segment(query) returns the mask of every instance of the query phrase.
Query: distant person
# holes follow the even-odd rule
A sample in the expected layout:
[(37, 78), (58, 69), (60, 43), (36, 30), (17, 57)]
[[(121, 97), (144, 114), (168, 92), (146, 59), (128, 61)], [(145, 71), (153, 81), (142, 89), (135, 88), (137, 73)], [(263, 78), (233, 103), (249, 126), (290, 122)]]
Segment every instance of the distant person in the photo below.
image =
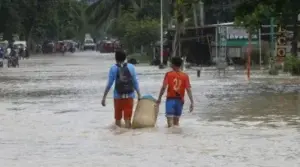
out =
[(4, 50), (0, 45), (0, 67), (2, 68), (3, 67), (4, 55), (5, 54)]
[(30, 57), (29, 51), (27, 47), (25, 49), (25, 57), (28, 58)]
[(190, 106), (190, 112), (192, 112), (194, 107), (194, 103), (192, 95), (191, 87), (188, 75), (180, 70), (181, 67), (183, 63), (183, 60), (179, 57), (173, 57), (171, 61), (171, 63), (172, 71), (166, 73), (164, 79), (162, 88), (161, 88), (157, 102), (158, 106), (161, 102), (161, 98), (167, 88), (166, 107), (166, 114), (168, 127), (177, 126), (179, 126), (179, 120), (182, 114), (183, 106), (184, 102), (185, 90), (186, 90), (189, 97), (191, 103)]
[(169, 54), (169, 49), (167, 48), (163, 50), (163, 64), (166, 65), (168, 64)]
[(11, 50), (10, 55), (12, 57), (17, 57), (18, 55), (18, 51), (17, 53), (18, 47), (17, 46), (13, 46)]
[(5, 51), (4, 51), (3, 47), (0, 47), (0, 56), (1, 56), (5, 57), (4, 56)]
[(116, 64), (113, 65), (110, 69), (108, 79), (108, 83), (105, 90), (102, 100), (102, 106), (106, 106), (106, 98), (108, 93), (114, 82), (115, 82), (114, 95), (114, 99), (115, 121), (115, 125), (121, 127), (121, 123), (122, 115), (124, 115), (125, 127), (127, 128), (131, 128), (131, 119), (133, 110), (133, 106), (135, 95), (135, 91), (137, 92), (138, 98), (139, 100), (141, 96), (138, 83), (135, 69), (134, 65), (125, 62), (126, 58), (126, 54), (122, 51), (116, 51), (115, 56)]
[[(5, 56), (5, 52), (3, 48), (1, 46), (0, 48), (0, 62), (2, 63), (4, 58)], [(2, 64), (2, 65), (3, 65), (4, 64)]]

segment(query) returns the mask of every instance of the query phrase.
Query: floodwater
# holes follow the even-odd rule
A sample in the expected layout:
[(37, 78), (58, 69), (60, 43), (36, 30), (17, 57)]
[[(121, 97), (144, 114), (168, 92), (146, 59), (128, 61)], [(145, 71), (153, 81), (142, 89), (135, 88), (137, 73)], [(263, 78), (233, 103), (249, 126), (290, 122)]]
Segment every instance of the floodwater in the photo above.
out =
[[(39, 56), (26, 60), (21, 60), (20, 68), (0, 69), (0, 166), (7, 167), (151, 167), (177, 166), (182, 167), (300, 167), (300, 136), (299, 132), (300, 118), (300, 78), (284, 76), (267, 77), (255, 71), (250, 82), (246, 81), (244, 71), (229, 71), (225, 77), (218, 77), (217, 72), (208, 69), (203, 71), (200, 78), (196, 77), (196, 71), (189, 71), (195, 100), (195, 113), (188, 113), (188, 98), (184, 111), (180, 128), (170, 130), (165, 128), (164, 109), (162, 104), (156, 128), (126, 131), (112, 128), (113, 118), (113, 112), (111, 94), (107, 100), (107, 107), (102, 107), (100, 103), (106, 81), (108, 69), (113, 62), (113, 55), (90, 52), (84, 52), (61, 56)], [(157, 96), (165, 70), (159, 70), (153, 67), (139, 66), (135, 69), (138, 71), (142, 93)]]

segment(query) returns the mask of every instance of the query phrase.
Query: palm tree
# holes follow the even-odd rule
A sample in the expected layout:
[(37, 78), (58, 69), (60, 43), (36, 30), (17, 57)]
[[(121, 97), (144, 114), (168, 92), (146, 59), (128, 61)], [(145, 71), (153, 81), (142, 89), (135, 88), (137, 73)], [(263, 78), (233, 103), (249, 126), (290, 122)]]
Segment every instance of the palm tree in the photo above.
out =
[(126, 9), (134, 8), (132, 9), (137, 10), (139, 9), (139, 7), (136, 2), (136, 0), (99, 0), (87, 8), (86, 13), (86, 14), (90, 16), (90, 20), (89, 21), (94, 24), (98, 27), (102, 26), (108, 19), (109, 18), (118, 18), (121, 14), (122, 7)]

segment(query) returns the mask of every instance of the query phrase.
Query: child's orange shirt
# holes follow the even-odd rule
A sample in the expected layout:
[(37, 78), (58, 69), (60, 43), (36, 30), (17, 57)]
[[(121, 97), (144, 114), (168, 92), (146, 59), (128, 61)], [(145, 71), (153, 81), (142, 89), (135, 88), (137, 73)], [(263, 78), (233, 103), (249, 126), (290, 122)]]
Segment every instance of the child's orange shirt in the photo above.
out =
[(183, 100), (184, 100), (185, 92), (186, 89), (191, 87), (189, 79), (189, 76), (185, 73), (181, 71), (170, 71), (165, 74), (164, 83), (163, 81), (164, 86), (167, 86), (167, 98), (179, 98)]

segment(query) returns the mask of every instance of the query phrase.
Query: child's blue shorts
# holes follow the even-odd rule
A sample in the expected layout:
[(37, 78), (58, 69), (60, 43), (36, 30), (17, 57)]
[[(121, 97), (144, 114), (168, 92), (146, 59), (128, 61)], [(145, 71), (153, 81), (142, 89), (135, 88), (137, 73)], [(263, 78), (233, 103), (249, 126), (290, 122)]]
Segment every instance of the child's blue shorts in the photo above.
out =
[(183, 101), (181, 99), (177, 98), (171, 99), (173, 98), (170, 98), (166, 100), (166, 117), (180, 117), (182, 115), (183, 105)]

